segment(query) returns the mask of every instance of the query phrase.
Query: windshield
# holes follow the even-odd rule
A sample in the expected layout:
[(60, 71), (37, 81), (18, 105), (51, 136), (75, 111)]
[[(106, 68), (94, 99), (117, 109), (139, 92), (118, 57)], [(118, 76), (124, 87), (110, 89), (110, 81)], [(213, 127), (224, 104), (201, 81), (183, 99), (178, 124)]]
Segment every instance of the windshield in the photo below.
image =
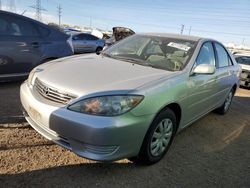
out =
[(235, 58), (237, 62), (237, 63), (241, 64), (250, 65), (250, 55), (249, 57), (247, 56), (243, 56), (241, 57), (237, 57)]
[(120, 59), (125, 61), (139, 64), (145, 66), (149, 66), (165, 70), (173, 71), (177, 71), (182, 70), (187, 63), (191, 57), (197, 44), (196, 42), (192, 41), (174, 38), (161, 37), (155, 36), (137, 35), (133, 35), (112, 46), (103, 52), (103, 54), (112, 58)]

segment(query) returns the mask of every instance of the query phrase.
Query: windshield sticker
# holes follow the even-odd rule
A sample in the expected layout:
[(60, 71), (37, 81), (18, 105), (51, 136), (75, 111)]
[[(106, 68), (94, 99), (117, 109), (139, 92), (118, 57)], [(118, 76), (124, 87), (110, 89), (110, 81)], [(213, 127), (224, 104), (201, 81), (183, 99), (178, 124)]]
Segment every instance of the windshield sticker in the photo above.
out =
[(187, 52), (187, 50), (188, 52), (191, 47), (188, 46), (183, 44), (171, 42), (168, 44), (168, 46), (176, 48)]

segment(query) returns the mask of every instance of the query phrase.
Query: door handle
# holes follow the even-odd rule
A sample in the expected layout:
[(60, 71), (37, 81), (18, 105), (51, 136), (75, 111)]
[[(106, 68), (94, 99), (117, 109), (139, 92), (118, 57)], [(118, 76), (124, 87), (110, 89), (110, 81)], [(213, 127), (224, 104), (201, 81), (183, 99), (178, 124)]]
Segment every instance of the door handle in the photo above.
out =
[(33, 48), (39, 48), (39, 46), (40, 46), (38, 42), (32, 42), (32, 44), (31, 44)]

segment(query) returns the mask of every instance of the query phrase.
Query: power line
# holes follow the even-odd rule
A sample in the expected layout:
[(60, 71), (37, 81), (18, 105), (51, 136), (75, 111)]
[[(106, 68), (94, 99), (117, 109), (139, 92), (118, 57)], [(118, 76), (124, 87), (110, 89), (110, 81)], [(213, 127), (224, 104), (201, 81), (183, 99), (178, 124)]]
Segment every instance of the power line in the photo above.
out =
[(58, 16), (59, 22), (59, 26), (61, 26), (61, 22), (62, 12), (62, 8), (60, 3), (57, 8), (58, 8)]
[(42, 21), (42, 11), (46, 11), (47, 10), (43, 8), (41, 4), (41, 0), (36, 0), (35, 3), (35, 5), (29, 6), (34, 9), (35, 9), (36, 13), (35, 16), (38, 21)]

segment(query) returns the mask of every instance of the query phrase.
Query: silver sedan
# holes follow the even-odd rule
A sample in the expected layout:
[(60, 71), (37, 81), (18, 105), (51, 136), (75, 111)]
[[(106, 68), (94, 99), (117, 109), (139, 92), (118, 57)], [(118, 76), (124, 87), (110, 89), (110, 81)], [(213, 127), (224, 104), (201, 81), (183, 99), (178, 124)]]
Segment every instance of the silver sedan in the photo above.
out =
[(171, 144), (176, 133), (206, 114), (214, 110), (220, 114), (225, 114), (228, 110), (239, 82), (240, 68), (226, 48), (220, 43), (214, 40), (188, 36), (164, 34), (136, 34), (121, 41), (107, 49), (99, 55), (93, 54), (66, 58), (53, 61), (36, 67), (30, 74), (29, 78), (21, 87), (21, 100), (27, 120), (34, 129), (45, 137), (83, 157), (99, 161), (112, 161), (125, 158), (150, 164), (158, 162), (166, 153)]
[(98, 52), (102, 51), (103, 48), (105, 44), (105, 40), (99, 38), (93, 35), (86, 33), (79, 33), (81, 34), (76, 34), (72, 36), (72, 42), (75, 54), (76, 53), (94, 52)]

